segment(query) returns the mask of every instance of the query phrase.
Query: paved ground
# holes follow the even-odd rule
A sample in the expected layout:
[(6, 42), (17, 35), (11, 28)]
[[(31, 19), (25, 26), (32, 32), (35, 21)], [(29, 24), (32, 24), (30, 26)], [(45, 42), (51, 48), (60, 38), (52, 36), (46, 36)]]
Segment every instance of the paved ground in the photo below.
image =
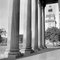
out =
[(0, 46), (0, 59), (8, 57), (7, 56), (8, 52), (6, 50), (7, 46)]
[[(31, 54), (32, 55), (28, 55), (21, 58), (15, 60), (60, 60), (60, 50), (58, 46), (58, 49), (50, 49), (52, 48), (48, 49), (44, 49), (39, 51), (39, 52)], [(0, 59), (5, 60), (7, 59), (1, 59), (3, 58), (7, 58), (8, 56), (7, 57), (8, 53), (6, 52), (2, 52), (6, 50), (6, 47), (0, 47)], [(2, 49), (1, 50), (1, 48), (2, 48)], [(3, 51), (3, 49), (4, 49), (4, 50)], [(1, 54), (2, 53), (4, 54)]]
[(48, 52), (47, 52), (40, 54), (35, 55), (23, 58), (15, 59), (18, 60), (60, 60), (60, 49), (56, 50)]
[[(34, 54), (26, 57), (23, 57), (18, 59), (14, 59), (14, 60), (60, 60), (60, 49), (51, 50), (51, 51), (46, 50), (48, 51), (44, 50), (44, 51), (40, 51), (40, 52), (38, 52), (37, 54)], [(0, 60), (8, 60), (8, 59), (0, 59)], [(10, 58), (9, 60), (11, 60)], [(44, 52), (45, 51), (45, 52)], [(13, 59), (12, 60), (13, 60)]]

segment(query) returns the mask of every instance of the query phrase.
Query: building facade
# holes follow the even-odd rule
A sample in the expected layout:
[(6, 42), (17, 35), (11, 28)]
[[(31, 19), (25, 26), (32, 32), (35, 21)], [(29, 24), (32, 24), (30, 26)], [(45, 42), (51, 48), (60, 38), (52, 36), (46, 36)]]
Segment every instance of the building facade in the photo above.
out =
[(45, 10), (45, 30), (49, 29), (47, 28), (55, 27), (59, 28), (59, 12), (58, 3), (54, 3), (56, 4), (47, 4)]

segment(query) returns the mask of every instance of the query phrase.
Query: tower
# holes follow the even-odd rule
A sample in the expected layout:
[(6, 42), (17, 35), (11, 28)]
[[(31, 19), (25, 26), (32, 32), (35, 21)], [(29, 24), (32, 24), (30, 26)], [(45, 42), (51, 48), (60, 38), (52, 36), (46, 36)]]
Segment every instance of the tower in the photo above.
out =
[(45, 30), (47, 30), (47, 29), (52, 27), (56, 27), (56, 17), (54, 13), (54, 11), (51, 4), (50, 6), (49, 4), (47, 11), (47, 13), (45, 17)]

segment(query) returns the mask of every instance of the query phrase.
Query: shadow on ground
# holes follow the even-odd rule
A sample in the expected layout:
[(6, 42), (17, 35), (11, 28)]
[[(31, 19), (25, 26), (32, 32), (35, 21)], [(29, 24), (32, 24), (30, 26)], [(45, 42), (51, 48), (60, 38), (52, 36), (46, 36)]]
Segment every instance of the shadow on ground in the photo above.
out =
[[(48, 49), (44, 49), (40, 50), (37, 52), (32, 53), (28, 55), (27, 54), (25, 55), (20, 56), (22, 57), (16, 58), (18, 59), (28, 57), (35, 55), (44, 53), (56, 50), (60, 49), (60, 48), (46, 48)], [(3, 58), (5, 59), (0, 59), (1, 60), (12, 60), (7, 58)], [(11, 59), (14, 60), (17, 60), (15, 59)]]

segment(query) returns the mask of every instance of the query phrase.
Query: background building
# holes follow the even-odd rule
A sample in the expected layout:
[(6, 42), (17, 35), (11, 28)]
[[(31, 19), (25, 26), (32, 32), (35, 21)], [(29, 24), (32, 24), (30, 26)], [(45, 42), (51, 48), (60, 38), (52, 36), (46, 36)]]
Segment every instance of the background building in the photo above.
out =
[(47, 4), (45, 8), (45, 30), (48, 28), (54, 27), (58, 27), (59, 29), (59, 10), (58, 3), (54, 3), (56, 4)]

